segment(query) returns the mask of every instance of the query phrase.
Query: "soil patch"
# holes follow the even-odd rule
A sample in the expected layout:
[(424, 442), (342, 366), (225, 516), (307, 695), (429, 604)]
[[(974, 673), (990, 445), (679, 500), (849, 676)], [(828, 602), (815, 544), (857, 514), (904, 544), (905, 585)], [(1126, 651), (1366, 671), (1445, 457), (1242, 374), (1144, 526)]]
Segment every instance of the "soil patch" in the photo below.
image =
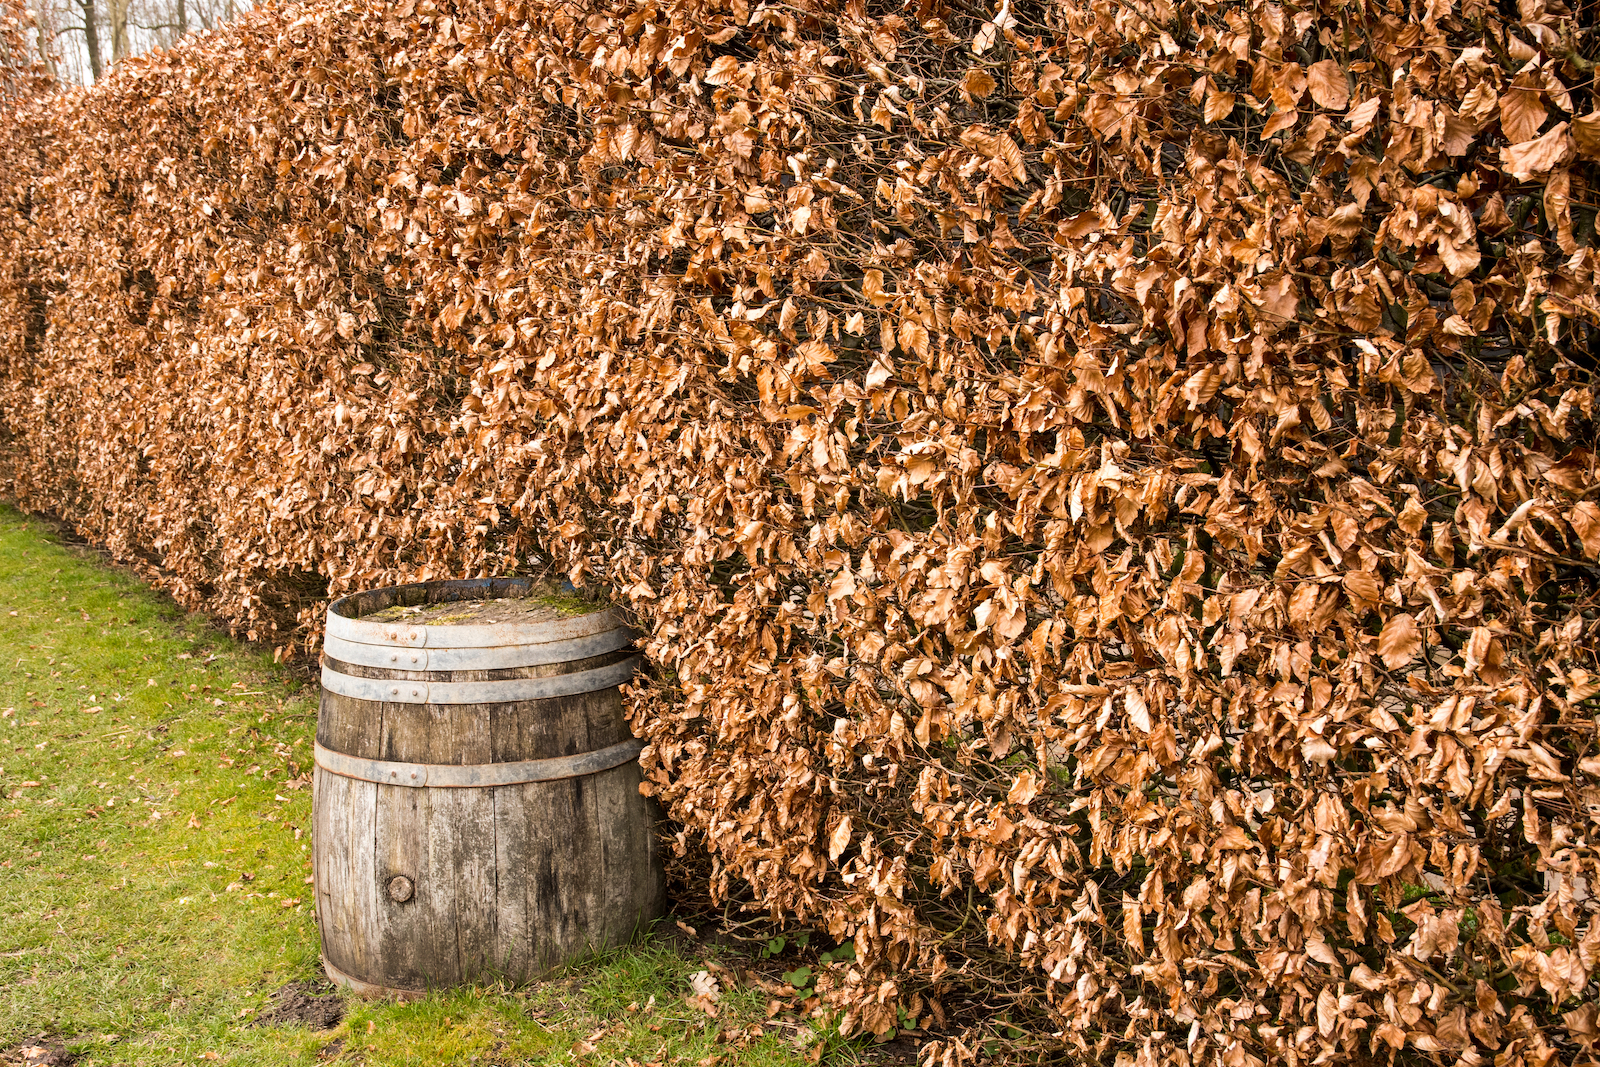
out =
[(275, 993), (272, 1002), (255, 1016), (253, 1024), (257, 1026), (280, 1026), (303, 1025), (313, 1030), (328, 1030), (338, 1025), (344, 1014), (344, 1005), (329, 983), (318, 981), (296, 981), (286, 985)]
[(866, 1064), (880, 1064), (886, 1067), (893, 1065), (914, 1065), (918, 1063), (921, 1041), (906, 1034), (901, 1034), (891, 1040), (868, 1046), (862, 1057), (862, 1062)]
[(67, 1067), (77, 1061), (77, 1056), (68, 1051), (60, 1039), (41, 1034), (22, 1041), (17, 1045), (0, 1051), (0, 1064), (18, 1067)]

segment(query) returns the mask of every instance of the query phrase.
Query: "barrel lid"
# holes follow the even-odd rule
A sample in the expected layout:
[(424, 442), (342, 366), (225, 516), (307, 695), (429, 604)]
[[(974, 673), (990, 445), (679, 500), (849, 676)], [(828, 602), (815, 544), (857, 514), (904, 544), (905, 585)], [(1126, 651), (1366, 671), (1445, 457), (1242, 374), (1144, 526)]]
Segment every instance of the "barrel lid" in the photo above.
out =
[(427, 625), (396, 621), (371, 621), (360, 616), (374, 613), (377, 601), (424, 604), (531, 595), (534, 587), (531, 580), (510, 578), (421, 583), (353, 594), (334, 601), (328, 606), (327, 636), (359, 644), (416, 648), (479, 648), (564, 642), (626, 628), (620, 614), (611, 608), (565, 618), (536, 622), (503, 622), (486, 625)]

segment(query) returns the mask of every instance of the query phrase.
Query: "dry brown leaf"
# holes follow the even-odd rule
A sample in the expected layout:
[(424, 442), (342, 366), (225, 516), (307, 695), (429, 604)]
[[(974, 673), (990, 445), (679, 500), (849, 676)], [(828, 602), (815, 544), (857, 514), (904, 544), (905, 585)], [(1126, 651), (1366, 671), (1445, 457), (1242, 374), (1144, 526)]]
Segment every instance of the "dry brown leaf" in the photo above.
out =
[(1600, 110), (1572, 119), (1572, 132), (1577, 153), (1582, 158), (1588, 160), (1600, 160)]
[(718, 1013), (717, 1005), (722, 996), (718, 979), (709, 972), (701, 969), (690, 976), (691, 992), (685, 997), (685, 1003), (711, 1017), (716, 1017)]
[(716, 86), (724, 85), (734, 80), (738, 75), (740, 66), (737, 59), (729, 55), (724, 55), (716, 59), (707, 70), (702, 79), (705, 83)]
[(1523, 89), (1512, 89), (1499, 98), (1499, 110), (1502, 131), (1509, 142), (1514, 144), (1534, 140), (1549, 113), (1544, 106), (1539, 92)]
[(1307, 70), (1307, 86), (1314, 102), (1320, 107), (1342, 112), (1348, 105), (1350, 98), (1349, 81), (1343, 68), (1335, 59), (1325, 59), (1312, 64)]
[(883, 307), (888, 303), (889, 297), (884, 288), (884, 275), (881, 270), (871, 269), (864, 272), (861, 288), (863, 295), (873, 307)]
[(1030, 769), (1024, 769), (1018, 773), (1007, 795), (1008, 802), (1025, 808), (1039, 794), (1039, 783), (1036, 775)]
[(1402, 530), (1409, 535), (1414, 536), (1418, 535), (1427, 521), (1427, 512), (1417, 497), (1409, 497), (1396, 522)]
[(973, 53), (980, 56), (993, 47), (994, 43), (997, 38), (997, 30), (993, 23), (985, 22), (980, 26), (971, 43), (971, 49)]
[(1421, 649), (1421, 635), (1414, 618), (1407, 612), (1396, 612), (1389, 617), (1378, 637), (1378, 652), (1388, 670), (1397, 670), (1413, 661)]
[(1376, 606), (1380, 597), (1382, 587), (1374, 574), (1363, 571), (1346, 572), (1342, 579), (1342, 584), (1354, 603), (1364, 609)]
[(985, 98), (995, 90), (997, 83), (984, 67), (975, 67), (968, 70), (962, 81), (962, 87), (965, 92), (976, 98)]
[(1562, 122), (1537, 139), (1520, 143), (1501, 149), (1501, 157), (1508, 172), (1519, 181), (1525, 181), (1539, 174), (1547, 173), (1554, 168), (1571, 160), (1574, 153), (1574, 144), (1567, 122)]
[(1591, 559), (1600, 558), (1600, 506), (1593, 501), (1583, 501), (1574, 505), (1570, 514), (1569, 521), (1581, 544), (1584, 555)]
[(1213, 366), (1206, 366), (1195, 372), (1185, 381), (1182, 391), (1183, 398), (1193, 407), (1199, 407), (1210, 403), (1224, 379), (1221, 370)]
[(1441, 260), (1453, 278), (1461, 278), (1475, 271), (1481, 262), (1481, 254), (1475, 240), (1458, 243), (1453, 237), (1441, 235), (1438, 240), (1437, 248)]
[(1203, 117), (1206, 124), (1214, 124), (1227, 117), (1234, 109), (1237, 97), (1232, 93), (1220, 91), (1213, 88), (1206, 96)]
[(829, 861), (836, 862), (850, 844), (852, 828), (852, 818), (847, 814), (839, 822), (829, 837), (828, 847)]

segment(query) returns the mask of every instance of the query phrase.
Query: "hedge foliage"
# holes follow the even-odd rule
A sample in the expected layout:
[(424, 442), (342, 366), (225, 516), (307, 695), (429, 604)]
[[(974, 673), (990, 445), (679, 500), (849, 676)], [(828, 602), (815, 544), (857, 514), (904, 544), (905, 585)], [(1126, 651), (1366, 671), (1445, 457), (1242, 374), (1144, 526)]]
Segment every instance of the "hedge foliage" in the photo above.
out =
[(1179, 0), (851, 3), (726, 0), (329, 0), (263, 9), (215, 35), (124, 66), (103, 86), (11, 105), (0, 127), (0, 413), (6, 493), (65, 516), (178, 595), (291, 652), (313, 649), (325, 596), (396, 580), (510, 572), (540, 558), (632, 607), (657, 670), (630, 698), (648, 775), (718, 894), (856, 945), (819, 986), (851, 1032), (931, 1025), (928, 1059), (957, 1064), (995, 1047), (1132, 1065), (1405, 1062), (1532, 1067), (1593, 1057), (1600, 944), (1599, 485), (1595, 470), (1597, 110), (1595, 0)]

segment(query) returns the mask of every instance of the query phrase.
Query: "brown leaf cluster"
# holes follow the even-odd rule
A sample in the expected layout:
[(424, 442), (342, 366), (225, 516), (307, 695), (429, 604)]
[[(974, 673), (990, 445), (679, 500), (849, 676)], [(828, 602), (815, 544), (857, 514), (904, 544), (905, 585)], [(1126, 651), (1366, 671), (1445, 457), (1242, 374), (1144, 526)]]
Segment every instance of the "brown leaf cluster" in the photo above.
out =
[(0, 124), (0, 406), (6, 491), (28, 507), (53, 509), (196, 605), (284, 648), (311, 648), (323, 597), (388, 581), (506, 572), (544, 559), (632, 607), (658, 672), (631, 696), (651, 788), (682, 827), (681, 848), (710, 851), (712, 889), (780, 920), (820, 925), (858, 951), (818, 981), (848, 1030), (883, 1034), (914, 1019), (946, 1032), (924, 1054), (946, 1064), (978, 1056), (992, 1035), (1118, 1066), (1392, 1061), (1535, 1067), (1592, 1057), (1600, 948), (1600, 753), (1597, 749), (1600, 505), (1595, 454), (1597, 116), (1593, 1), (1164, 0), (877, 4), (724, 0), (347, 0), (262, 9), (221, 34), (125, 65), (102, 87), (13, 106)]

